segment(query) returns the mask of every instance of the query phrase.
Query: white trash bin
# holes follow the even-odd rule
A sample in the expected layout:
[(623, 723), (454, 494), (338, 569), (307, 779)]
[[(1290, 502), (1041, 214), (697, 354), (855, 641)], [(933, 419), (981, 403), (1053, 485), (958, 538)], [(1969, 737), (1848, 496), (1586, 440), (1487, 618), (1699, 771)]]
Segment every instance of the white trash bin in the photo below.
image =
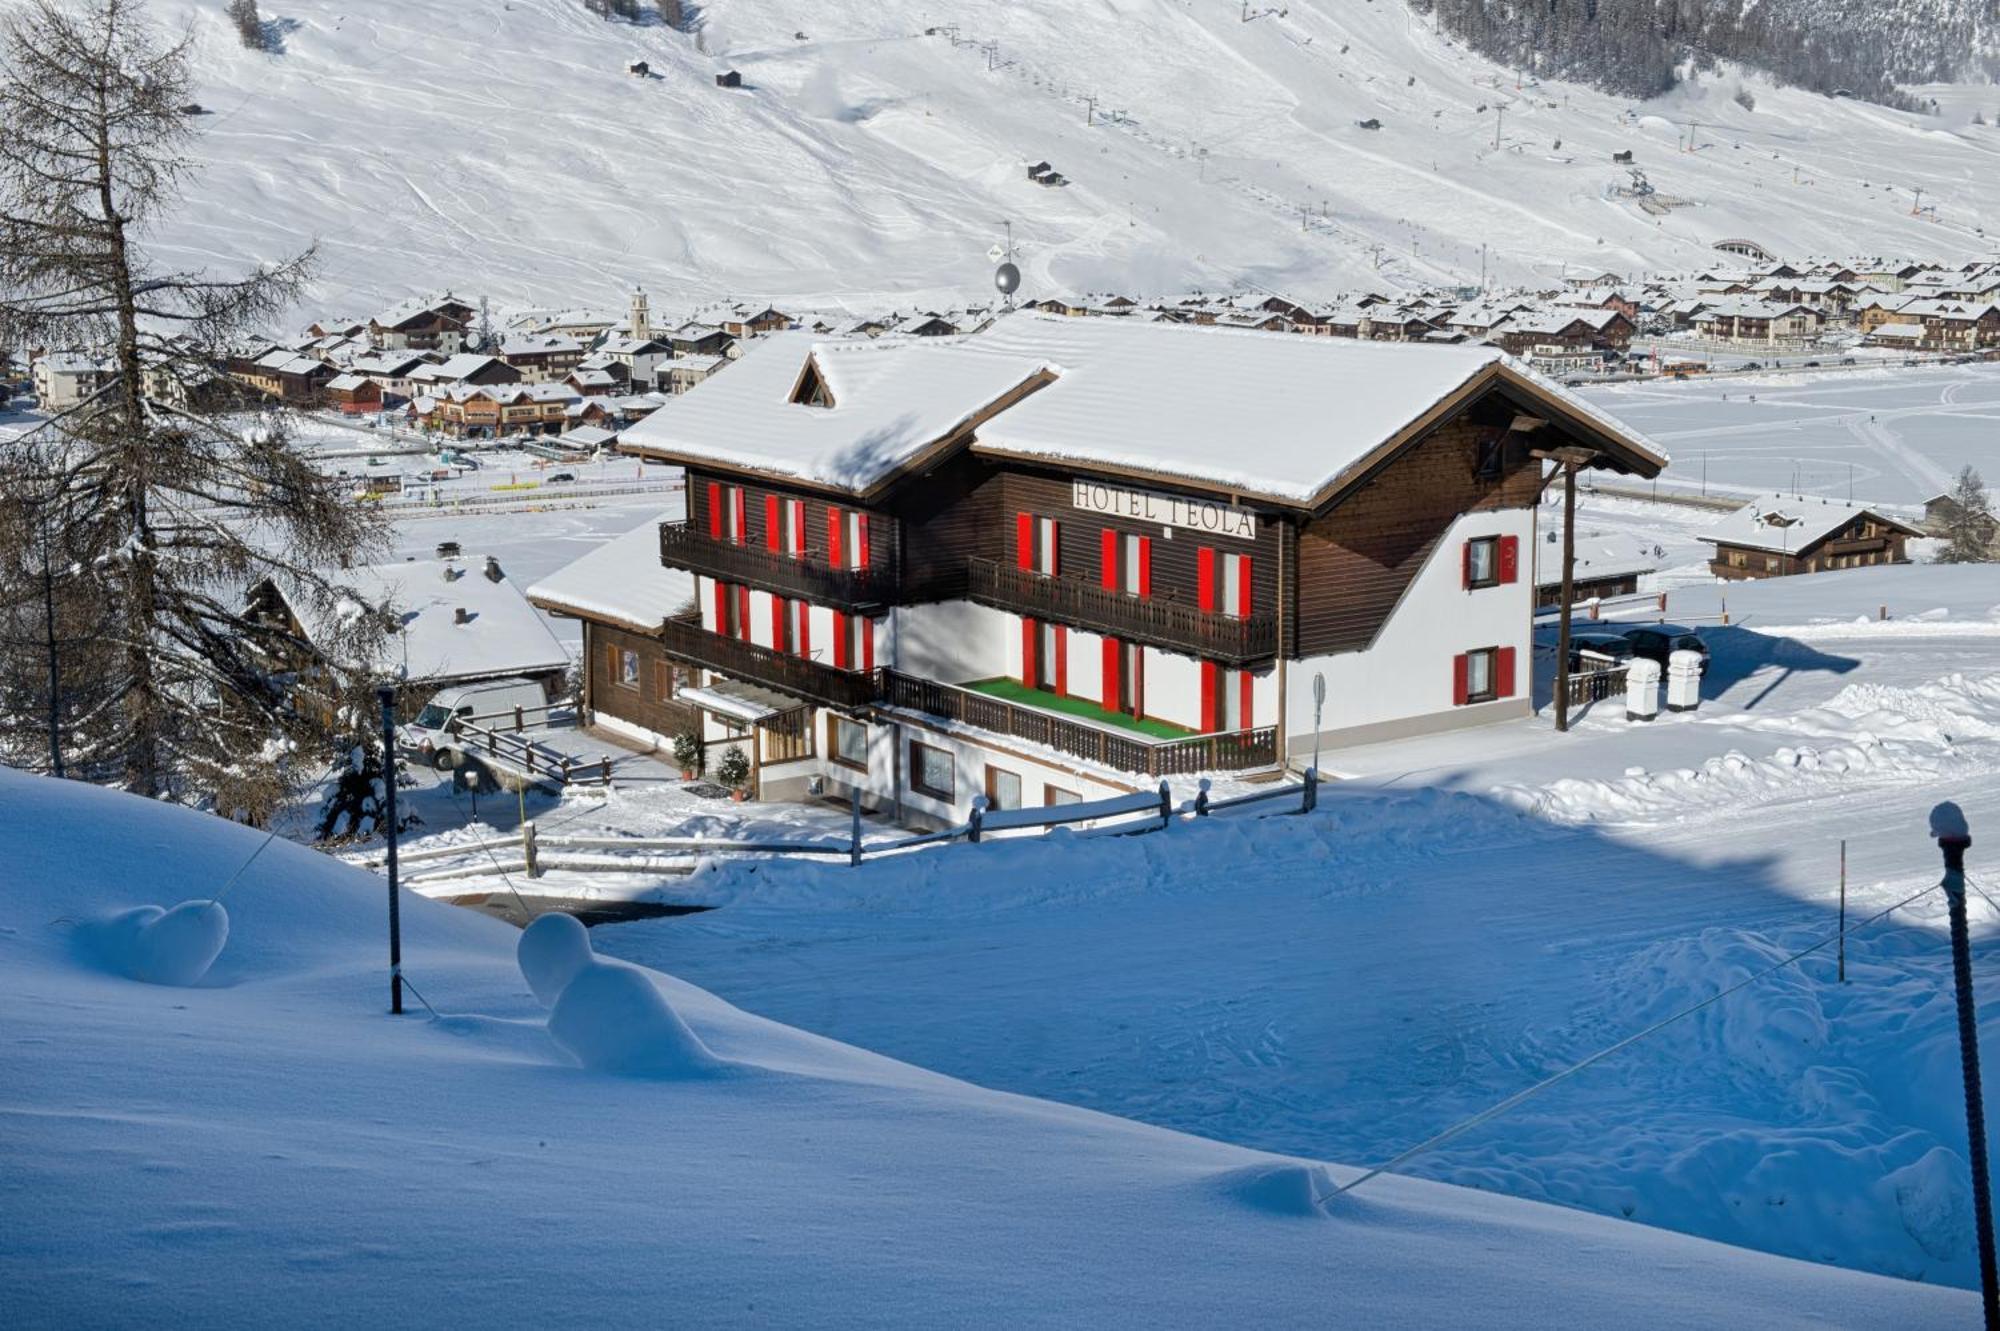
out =
[(1627, 719), (1633, 721), (1650, 721), (1657, 716), (1659, 709), (1660, 666), (1657, 662), (1646, 658), (1633, 657), (1627, 665), (1626, 696)]
[(1675, 650), (1669, 654), (1666, 676), (1666, 705), (1668, 710), (1677, 712), (1694, 710), (1699, 707), (1701, 671), (1703, 659), (1700, 653), (1690, 650)]

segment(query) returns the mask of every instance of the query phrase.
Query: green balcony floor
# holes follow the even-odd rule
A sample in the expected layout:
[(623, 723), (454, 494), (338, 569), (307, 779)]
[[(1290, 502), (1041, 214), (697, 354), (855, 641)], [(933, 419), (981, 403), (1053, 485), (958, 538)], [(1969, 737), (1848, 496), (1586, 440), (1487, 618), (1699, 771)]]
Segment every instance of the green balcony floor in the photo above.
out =
[(1188, 738), (1196, 732), (1161, 721), (1139, 718), (1109, 710), (1084, 698), (1062, 696), (1050, 691), (1029, 688), (1012, 678), (1003, 677), (964, 683), (960, 687), (1021, 705), (1065, 714), (1110, 727), (1131, 731), (1153, 738), (1168, 740)]

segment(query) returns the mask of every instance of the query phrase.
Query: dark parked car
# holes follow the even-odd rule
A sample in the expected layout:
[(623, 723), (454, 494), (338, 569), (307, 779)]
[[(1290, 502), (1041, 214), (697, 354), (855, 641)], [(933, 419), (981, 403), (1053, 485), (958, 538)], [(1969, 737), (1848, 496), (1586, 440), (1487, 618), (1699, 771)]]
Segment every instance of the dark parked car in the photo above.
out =
[(1706, 673), (1709, 663), (1708, 647), (1694, 630), (1683, 626), (1662, 623), (1635, 627), (1625, 630), (1623, 636), (1630, 642), (1632, 655), (1657, 661), (1665, 669), (1671, 652), (1678, 650), (1691, 650), (1699, 653), (1702, 659), (1702, 672)]
[(548, 475), (545, 479), (547, 483), (568, 483), (573, 482), (577, 479), (573, 473), (565, 471), (559, 471)]
[(1633, 645), (1628, 638), (1613, 630), (1573, 632), (1570, 641), (1569, 667), (1572, 672), (1599, 670), (1622, 665), (1633, 655)]

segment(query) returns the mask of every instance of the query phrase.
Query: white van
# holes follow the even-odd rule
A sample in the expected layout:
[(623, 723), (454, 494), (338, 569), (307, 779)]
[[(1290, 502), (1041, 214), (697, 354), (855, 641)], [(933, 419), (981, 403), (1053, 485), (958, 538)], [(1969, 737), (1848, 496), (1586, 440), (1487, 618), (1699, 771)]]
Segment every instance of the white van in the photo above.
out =
[[(511, 714), (514, 709), (541, 709), (549, 702), (542, 684), (523, 678), (508, 678), (441, 690), (399, 734), (399, 745), (406, 754), (442, 771), (457, 766), (461, 744), (456, 731), (457, 723), (467, 718)], [(536, 723), (546, 722), (546, 712), (534, 712), (529, 719)]]

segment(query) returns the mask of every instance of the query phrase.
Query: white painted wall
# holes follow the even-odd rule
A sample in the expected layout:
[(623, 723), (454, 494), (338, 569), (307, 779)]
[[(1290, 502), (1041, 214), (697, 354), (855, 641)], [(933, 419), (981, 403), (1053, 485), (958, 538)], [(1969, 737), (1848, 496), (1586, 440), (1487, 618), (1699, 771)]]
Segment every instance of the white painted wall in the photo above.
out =
[[(1532, 682), (1531, 625), (1533, 609), (1532, 543), (1534, 536), (1534, 510), (1524, 509), (1466, 515), (1457, 521), (1413, 581), (1370, 650), (1291, 662), (1287, 704), (1289, 735), (1311, 735), (1313, 715), (1312, 682), (1315, 672), (1325, 672), (1328, 696), (1321, 725), (1328, 732), (1462, 710), (1452, 704), (1453, 660), (1458, 653), (1483, 647), (1510, 646), (1516, 648), (1515, 698), (1527, 698)], [(1461, 546), (1469, 538), (1515, 535), (1522, 545), (1516, 582), (1469, 591), (1462, 586)]]
[[(967, 601), (952, 602), (896, 607), (882, 622), (877, 641), (877, 662), (916, 676), (953, 683), (1020, 673), (1020, 636), (1018, 616)], [(1071, 649), (1072, 669), (1076, 649)]]

